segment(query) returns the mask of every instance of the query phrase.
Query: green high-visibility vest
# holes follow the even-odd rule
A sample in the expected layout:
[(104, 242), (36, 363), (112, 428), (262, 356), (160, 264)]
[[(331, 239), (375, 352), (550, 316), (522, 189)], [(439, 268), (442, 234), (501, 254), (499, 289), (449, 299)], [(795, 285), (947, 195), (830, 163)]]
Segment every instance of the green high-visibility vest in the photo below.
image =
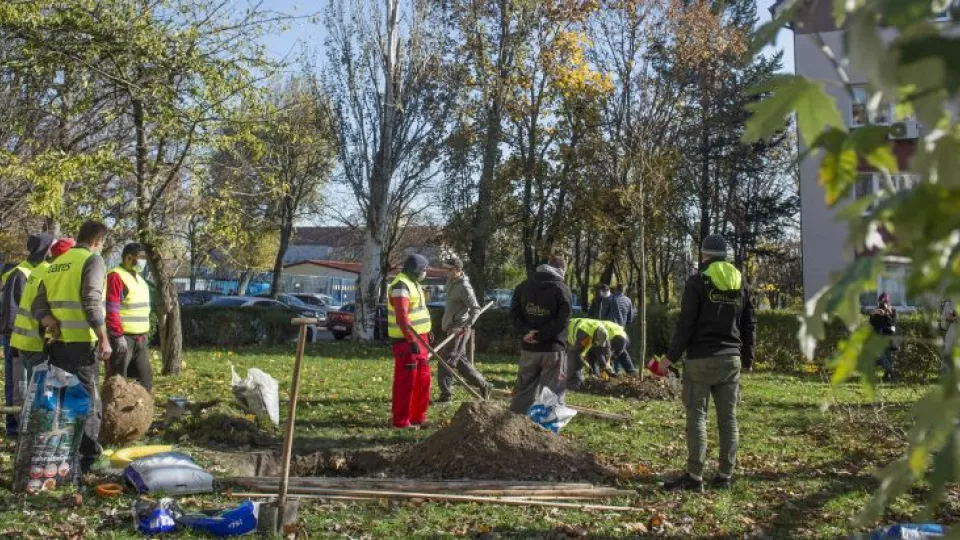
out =
[(627, 333), (624, 327), (611, 321), (602, 321), (603, 326), (606, 330), (608, 337), (611, 340), (616, 337), (621, 337), (625, 339), (628, 339)]
[(567, 341), (568, 345), (572, 347), (577, 345), (577, 335), (579, 331), (583, 331), (587, 335), (588, 339), (586, 346), (587, 349), (592, 345), (593, 337), (597, 329), (603, 325), (603, 321), (592, 319), (571, 319), (568, 328), (568, 334)]
[(26, 284), (19, 303), (10, 340), (11, 346), (23, 351), (34, 352), (43, 352), (44, 341), (39, 328), (39, 323), (33, 316), (31, 309), (39, 290), (39, 286), (50, 264), (43, 262), (32, 269), (27, 278)]
[(85, 263), (93, 254), (86, 248), (76, 247), (55, 259), (48, 268), (43, 280), (47, 298), (53, 315), (60, 323), (62, 341), (69, 343), (73, 342), (92, 343), (98, 339), (87, 321), (81, 300), (82, 271)]
[(397, 322), (393, 303), (390, 299), (393, 288), (399, 283), (404, 283), (409, 291), (409, 322), (416, 333), (422, 335), (430, 332), (432, 327), (431, 316), (426, 306), (424, 293), (419, 283), (409, 278), (404, 273), (399, 273), (389, 286), (387, 291), (388, 301), (388, 334), (389, 338), (401, 339), (405, 337)]
[(146, 282), (138, 273), (130, 271), (122, 267), (116, 267), (108, 272), (108, 276), (115, 273), (121, 277), (127, 292), (122, 301), (117, 305), (107, 302), (107, 312), (118, 311), (121, 318), (122, 327), (125, 334), (147, 334), (150, 329), (150, 297), (149, 288)]

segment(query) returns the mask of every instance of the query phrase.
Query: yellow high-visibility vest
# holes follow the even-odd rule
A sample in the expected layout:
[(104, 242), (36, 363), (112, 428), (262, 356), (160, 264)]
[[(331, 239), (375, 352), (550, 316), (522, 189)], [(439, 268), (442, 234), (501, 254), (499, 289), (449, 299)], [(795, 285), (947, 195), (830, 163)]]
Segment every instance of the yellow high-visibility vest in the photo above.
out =
[(25, 277), (29, 278), (32, 270), (36, 267), (26, 259), (14, 267), (3, 273), (0, 277), (0, 289), (2, 289), (14, 271), (19, 270), (24, 273)]
[(127, 290), (122, 302), (116, 306), (107, 303), (108, 310), (115, 309), (119, 311), (123, 330), (125, 334), (147, 334), (150, 329), (150, 297), (149, 288), (146, 282), (139, 274), (118, 266), (108, 271), (108, 276), (115, 273), (119, 275)]
[(579, 331), (583, 331), (587, 336), (587, 342), (585, 346), (587, 349), (592, 345), (593, 337), (597, 329), (603, 325), (603, 321), (592, 319), (587, 319), (571, 319), (568, 326), (568, 331), (567, 342), (569, 346), (573, 347), (577, 345), (577, 335)]
[(97, 340), (96, 335), (87, 320), (81, 301), (82, 272), (85, 262), (93, 255), (87, 248), (75, 247), (55, 259), (48, 268), (42, 280), (53, 316), (60, 321), (61, 340), (68, 343), (75, 342), (92, 343)]
[(621, 337), (628, 340), (628, 336), (625, 328), (618, 324), (611, 321), (603, 321), (602, 323), (607, 333), (609, 339), (611, 340), (616, 337)]
[(404, 273), (399, 273), (387, 288), (388, 310), (388, 334), (389, 338), (401, 339), (405, 337), (397, 322), (395, 310), (393, 304), (390, 300), (392, 289), (399, 283), (404, 283), (410, 292), (409, 303), (409, 322), (417, 334), (425, 334), (431, 331), (432, 325), (431, 317), (426, 305), (424, 293), (419, 283), (410, 279)]
[(43, 352), (44, 341), (39, 328), (39, 323), (33, 316), (31, 309), (33, 303), (37, 295), (42, 278), (49, 267), (49, 263), (43, 262), (32, 269), (27, 278), (26, 284), (19, 303), (10, 340), (11, 346), (23, 351), (34, 352)]

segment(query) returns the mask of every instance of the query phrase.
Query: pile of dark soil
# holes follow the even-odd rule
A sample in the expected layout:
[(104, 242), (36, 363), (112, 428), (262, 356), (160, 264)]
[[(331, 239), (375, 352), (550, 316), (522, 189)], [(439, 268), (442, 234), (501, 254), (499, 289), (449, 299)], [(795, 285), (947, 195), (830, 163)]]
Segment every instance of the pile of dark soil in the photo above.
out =
[(647, 376), (642, 381), (638, 376), (621, 376), (603, 380), (596, 378), (589, 378), (575, 391), (589, 394), (627, 398), (632, 398), (644, 401), (667, 400), (673, 400), (679, 397), (681, 387), (678, 380), (673, 385), (667, 378), (651, 376)]
[(615, 469), (603, 463), (595, 456), (579, 449), (561, 436), (542, 429), (525, 416), (516, 414), (490, 403), (471, 402), (463, 404), (453, 418), (450, 425), (438, 431), (397, 459), (393, 471), (396, 476), (451, 479), (503, 479), (541, 481), (571, 481), (602, 482), (616, 476)]
[(152, 424), (154, 407), (154, 401), (149, 392), (136, 382), (128, 380), (121, 376), (117, 375), (110, 378), (104, 383), (102, 393), (103, 413), (102, 424), (100, 432), (100, 441), (106, 445), (116, 445), (121, 446), (133, 443), (141, 439), (147, 432)]
[(278, 428), (271, 425), (259, 425), (254, 416), (246, 414), (234, 407), (224, 404), (218, 404), (210, 408), (199, 410), (173, 420), (165, 430), (164, 437), (171, 442), (180, 443), (191, 442), (202, 446), (228, 448), (235, 450), (244, 450), (254, 447), (268, 447), (278, 445), (280, 441)]

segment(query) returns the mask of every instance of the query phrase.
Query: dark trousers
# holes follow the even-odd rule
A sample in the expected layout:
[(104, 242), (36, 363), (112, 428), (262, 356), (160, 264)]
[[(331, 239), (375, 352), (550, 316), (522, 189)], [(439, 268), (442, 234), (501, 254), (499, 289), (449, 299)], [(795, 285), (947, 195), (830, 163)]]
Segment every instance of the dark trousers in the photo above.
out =
[(92, 464), (98, 460), (102, 452), (98, 439), (101, 423), (102, 410), (99, 392), (99, 376), (100, 368), (95, 349), (95, 343), (71, 343), (55, 342), (50, 345), (50, 364), (75, 375), (91, 397), (91, 406), (90, 413), (85, 420), (82, 439), (80, 445), (80, 463), (82, 471), (87, 471)]
[[(111, 343), (113, 347), (113, 351), (107, 376), (120, 375), (126, 378), (138, 381), (149, 393), (152, 389), (153, 376), (146, 336), (147, 335), (125, 335), (119, 338), (111, 338)], [(114, 343), (120, 339), (125, 340), (127, 347), (125, 353), (120, 353)]]
[[(466, 382), (480, 389), (486, 387), (487, 383), (483, 376), (474, 366), (470, 360), (468, 350), (468, 345), (472, 332), (472, 328), (466, 328), (454, 338), (450, 354), (445, 361), (450, 368), (457, 370)], [(437, 375), (441, 398), (448, 398), (452, 396), (454, 380), (453, 374), (441, 365), (438, 369)]]
[[(10, 335), (5, 335), (2, 335), (2, 342), (4, 358), (4, 398), (6, 406), (14, 406), (14, 389), (15, 383), (13, 361), (12, 351), (10, 345)], [(7, 437), (16, 437), (18, 430), (18, 415), (6, 414), (6, 433)]]

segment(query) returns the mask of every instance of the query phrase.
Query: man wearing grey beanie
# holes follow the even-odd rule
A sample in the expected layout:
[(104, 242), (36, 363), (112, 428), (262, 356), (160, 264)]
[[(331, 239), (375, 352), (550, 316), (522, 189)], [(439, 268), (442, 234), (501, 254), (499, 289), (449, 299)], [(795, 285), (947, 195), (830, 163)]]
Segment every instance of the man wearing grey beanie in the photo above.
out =
[(738, 432), (736, 409), (739, 398), (741, 369), (751, 371), (754, 357), (756, 319), (748, 287), (739, 270), (727, 261), (727, 244), (722, 236), (710, 235), (703, 239), (701, 246), (701, 273), (690, 278), (685, 285), (680, 314), (668, 355), (661, 364), (663, 371), (673, 362), (680, 362), (685, 352), (687, 357), (683, 372), (683, 399), (686, 410), (686, 434), (688, 453), (686, 473), (677, 479), (664, 484), (665, 489), (703, 490), (703, 472), (706, 455), (706, 423), (709, 400), (713, 398), (717, 414), (720, 439), (720, 467), (710, 486), (718, 490), (730, 487), (737, 456)]

